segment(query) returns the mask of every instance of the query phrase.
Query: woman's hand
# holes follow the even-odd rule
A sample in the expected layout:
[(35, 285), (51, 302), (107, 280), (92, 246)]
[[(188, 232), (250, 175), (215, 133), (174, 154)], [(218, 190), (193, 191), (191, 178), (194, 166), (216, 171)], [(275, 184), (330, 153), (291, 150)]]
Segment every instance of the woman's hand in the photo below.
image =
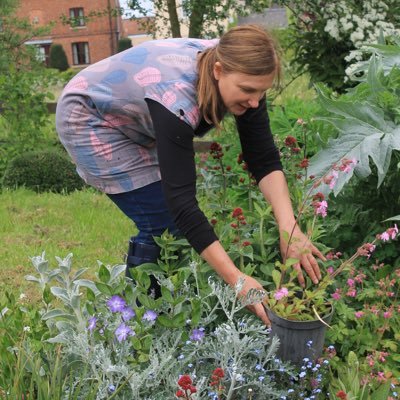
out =
[(281, 231), (280, 238), (280, 245), (282, 257), (284, 262), (289, 258), (294, 258), (300, 261), (293, 266), (298, 272), (298, 279), (301, 286), (305, 287), (305, 280), (302, 271), (304, 269), (315, 285), (317, 284), (321, 278), (321, 272), (317, 261), (314, 255), (325, 261), (326, 259), (323, 255), (300, 230), (297, 226), (296, 226), (290, 238), (289, 236), (289, 247), (287, 242), (283, 237), (283, 231)]
[[(241, 275), (245, 280), (244, 284), (239, 296), (246, 296), (249, 290), (253, 288), (259, 290), (264, 290), (261, 284), (257, 280), (250, 276), (246, 275)], [(269, 320), (264, 307), (262, 303), (258, 303), (256, 304), (248, 305), (247, 308), (258, 317), (259, 317), (269, 328), (271, 324)]]

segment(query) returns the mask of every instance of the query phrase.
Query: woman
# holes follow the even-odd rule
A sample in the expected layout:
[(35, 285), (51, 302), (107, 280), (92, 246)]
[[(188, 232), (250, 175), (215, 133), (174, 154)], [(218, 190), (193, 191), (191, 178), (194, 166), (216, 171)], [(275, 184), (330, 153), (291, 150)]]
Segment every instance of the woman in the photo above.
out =
[[(211, 226), (198, 206), (196, 198), (196, 175), (193, 147), (193, 138), (204, 134), (213, 127), (219, 128), (225, 113), (235, 115), (244, 157), (265, 198), (271, 205), (281, 233), (292, 232), (295, 222), (286, 182), (269, 126), (265, 100), (265, 94), (279, 74), (279, 59), (270, 36), (259, 27), (249, 25), (232, 28), (218, 40), (176, 39), (149, 41), (90, 66), (76, 75), (66, 87), (58, 103), (56, 117), (57, 129), (61, 140), (77, 166), (77, 171), (86, 182), (104, 192), (137, 226), (139, 233), (130, 242), (126, 268), (157, 260), (159, 249), (152, 238), (167, 229), (174, 234), (181, 232), (195, 249), (228, 284), (234, 285), (243, 274), (238, 270), (221, 245)], [(321, 277), (315, 255), (324, 258), (296, 226), (292, 243), (288, 249), (281, 234), (281, 246), (284, 256), (297, 258), (300, 283), (304, 282), (301, 266), (316, 284)], [(253, 277), (245, 276), (244, 295), (251, 288), (262, 288)], [(262, 306), (258, 304), (251, 308), (265, 323), (270, 323)]]

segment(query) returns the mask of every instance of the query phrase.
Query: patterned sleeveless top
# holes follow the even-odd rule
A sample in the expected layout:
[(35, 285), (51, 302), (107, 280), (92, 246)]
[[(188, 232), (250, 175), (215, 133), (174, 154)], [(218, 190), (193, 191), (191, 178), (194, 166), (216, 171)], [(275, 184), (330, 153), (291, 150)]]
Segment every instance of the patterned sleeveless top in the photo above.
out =
[(132, 190), (160, 180), (153, 125), (145, 99), (151, 99), (158, 102), (194, 129), (198, 128), (201, 118), (197, 101), (196, 86), (197, 76), (197, 55), (206, 49), (217, 45), (218, 39), (211, 40), (191, 39), (166, 39), (146, 42), (91, 65), (77, 74), (66, 86), (58, 101), (56, 116), (56, 125), (60, 139), (77, 166), (78, 173), (89, 184), (106, 193), (119, 193)]

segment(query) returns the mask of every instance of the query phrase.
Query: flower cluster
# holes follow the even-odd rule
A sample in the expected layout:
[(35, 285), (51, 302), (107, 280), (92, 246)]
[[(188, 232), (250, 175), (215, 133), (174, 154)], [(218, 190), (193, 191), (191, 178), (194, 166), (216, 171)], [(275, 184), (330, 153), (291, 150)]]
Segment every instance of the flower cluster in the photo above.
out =
[(180, 387), (175, 394), (178, 399), (183, 399), (187, 400), (192, 399), (192, 394), (196, 393), (197, 389), (193, 384), (191, 377), (188, 375), (182, 375), (177, 382), (179, 386)]
[[(108, 299), (106, 303), (109, 311), (114, 314), (118, 315), (121, 319), (119, 324), (115, 330), (114, 334), (118, 342), (122, 342), (126, 340), (131, 336), (135, 336), (135, 332), (132, 328), (127, 322), (131, 321), (136, 315), (135, 311), (127, 305), (126, 300), (122, 297), (118, 295), (114, 295)], [(152, 310), (146, 310), (143, 315), (142, 321), (152, 324), (156, 320), (157, 316), (156, 312)], [(99, 322), (99, 317), (93, 316), (88, 319), (88, 324), (87, 328), (89, 332), (95, 331), (97, 327)], [(103, 325), (107, 325), (109, 321), (105, 321)], [(99, 329), (103, 332), (103, 328)]]

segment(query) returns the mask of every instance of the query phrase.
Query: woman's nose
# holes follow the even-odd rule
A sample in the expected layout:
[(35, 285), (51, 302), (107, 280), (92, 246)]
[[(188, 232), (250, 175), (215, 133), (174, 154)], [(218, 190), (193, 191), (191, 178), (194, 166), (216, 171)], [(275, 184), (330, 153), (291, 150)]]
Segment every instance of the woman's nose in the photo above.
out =
[(259, 98), (257, 97), (253, 97), (248, 100), (249, 107), (250, 106), (252, 108), (257, 108), (259, 103)]

